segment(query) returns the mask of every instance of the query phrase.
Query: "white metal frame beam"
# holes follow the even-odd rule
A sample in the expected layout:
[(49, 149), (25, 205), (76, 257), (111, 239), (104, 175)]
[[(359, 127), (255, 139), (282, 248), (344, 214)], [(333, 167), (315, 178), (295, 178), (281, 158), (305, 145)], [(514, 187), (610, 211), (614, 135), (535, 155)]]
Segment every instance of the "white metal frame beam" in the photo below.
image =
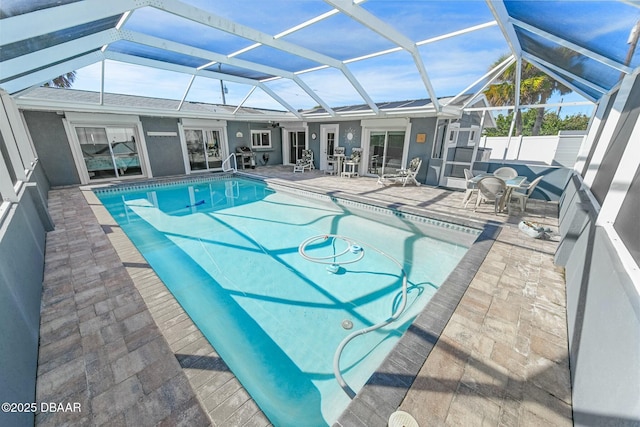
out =
[[(614, 137), (619, 123), (623, 118), (623, 113), (628, 102), (630, 94), (635, 82), (637, 75), (631, 74), (624, 77), (621, 84), (613, 104), (598, 140), (590, 162), (584, 174), (584, 182), (590, 189), (593, 184), (608, 148)], [(635, 140), (630, 140), (630, 144), (634, 144)]]
[(493, 74), (493, 77), (486, 82), (481, 89), (476, 92), (472, 98), (466, 102), (469, 103), (478, 96), (479, 93), (483, 92), (485, 88), (491, 84), (495, 79), (499, 77), (502, 72), (512, 64), (515, 60), (514, 56), (511, 55), (503, 61), (463, 90), (447, 102), (444, 106), (450, 105), (459, 98), (467, 93), (471, 89), (476, 85)]
[(593, 97), (584, 93), (564, 78), (561, 77), (560, 74), (567, 74), (574, 78), (576, 82), (578, 82), (603, 94), (609, 91), (608, 90), (592, 82), (578, 76), (553, 64), (527, 53), (523, 53), (523, 58), (537, 67), (548, 73), (558, 80), (567, 85), (589, 99), (593, 99)]
[[(106, 51), (103, 58), (122, 62), (144, 66), (191, 75), (194, 75), (193, 68), (175, 64), (119, 53)], [(195, 73), (196, 76), (202, 76), (220, 80), (224, 80), (251, 86), (257, 86), (268, 94), (298, 118), (302, 117), (298, 111), (268, 87), (262, 83), (251, 79), (232, 75), (224, 74), (212, 71), (200, 70)]]
[(53, 78), (67, 73), (72, 70), (76, 70), (86, 66), (91, 65), (102, 60), (103, 54), (99, 50), (64, 61), (43, 69), (29, 73), (6, 82), (1, 85), (3, 89), (12, 94), (18, 92), (36, 85), (40, 85), (49, 81)]
[(308, 59), (315, 62), (335, 68), (341, 71), (347, 79), (369, 106), (378, 113), (377, 107), (368, 94), (342, 61), (286, 41), (280, 39), (276, 39), (272, 36), (254, 29), (226, 19), (201, 9), (181, 3), (176, 0), (164, 0), (159, 4), (153, 4), (152, 6), (181, 17), (225, 32), (240, 37), (301, 57)]
[(632, 68), (597, 53), (578, 45), (528, 24), (513, 18), (509, 18), (509, 22), (519, 27), (539, 36), (583, 55), (608, 66), (627, 74), (633, 72)]
[(2, 67), (0, 67), (0, 80), (5, 80), (32, 70), (46, 67), (53, 63), (57, 63), (63, 58), (70, 58), (97, 49), (101, 46), (117, 40), (118, 38), (117, 30), (113, 29), (109, 29), (44, 49), (33, 52), (11, 59), (2, 62)]
[[(297, 84), (313, 99), (329, 112), (331, 116), (335, 115), (333, 109), (297, 76), (292, 72), (232, 57), (206, 50), (159, 38), (128, 30), (120, 30), (121, 39), (180, 54), (206, 59), (213, 62), (232, 65), (237, 67), (273, 75), (291, 80)], [(194, 69), (192, 73), (197, 74), (199, 70)], [(222, 79), (232, 81), (227, 78)], [(228, 74), (221, 74), (225, 76)]]
[(437, 96), (429, 78), (425, 66), (415, 43), (402, 34), (394, 28), (359, 6), (355, 5), (351, 0), (323, 0), (327, 3), (340, 10), (345, 14), (371, 30), (377, 33), (408, 52), (412, 58), (436, 110), (440, 110), (440, 106), (438, 102)]
[(502, 0), (486, 0), (487, 5), (492, 13), (501, 30), (506, 41), (510, 48), (513, 55), (518, 58), (522, 55), (522, 50), (516, 33), (512, 25), (509, 21), (509, 16)]
[(0, 39), (4, 45), (22, 40), (24, 40), (95, 21), (149, 5), (150, 1), (146, 0), (85, 0), (81, 1), (44, 9), (21, 15), (14, 16), (3, 20), (0, 26)]
[(581, 146), (574, 165), (574, 171), (578, 174), (582, 175), (590, 151), (596, 140), (596, 136), (599, 135), (601, 127), (605, 125), (607, 118), (603, 117), (607, 109), (608, 105), (611, 101), (611, 94), (605, 94), (600, 100), (595, 112), (592, 117), (588, 133)]

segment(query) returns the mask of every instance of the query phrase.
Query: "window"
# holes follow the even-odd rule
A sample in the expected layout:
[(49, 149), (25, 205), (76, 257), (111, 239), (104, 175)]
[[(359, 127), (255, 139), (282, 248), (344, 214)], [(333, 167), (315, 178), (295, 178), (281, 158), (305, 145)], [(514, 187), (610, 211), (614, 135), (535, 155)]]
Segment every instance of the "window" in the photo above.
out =
[(252, 144), (252, 148), (271, 148), (271, 132), (268, 130), (252, 130), (251, 132)]

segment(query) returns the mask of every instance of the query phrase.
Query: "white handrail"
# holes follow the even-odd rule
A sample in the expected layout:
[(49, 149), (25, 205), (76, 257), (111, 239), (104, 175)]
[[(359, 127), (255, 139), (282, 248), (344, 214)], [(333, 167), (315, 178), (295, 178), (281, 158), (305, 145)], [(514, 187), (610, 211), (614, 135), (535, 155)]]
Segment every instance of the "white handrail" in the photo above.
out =
[[(234, 171), (232, 172), (237, 172), (237, 162), (236, 155), (232, 153), (222, 162), (222, 170), (225, 172)], [(234, 165), (231, 168), (231, 158), (233, 158)], [(224, 167), (227, 162), (230, 165), (226, 168)]]
[[(384, 256), (393, 262), (400, 268), (402, 275), (402, 301), (400, 305), (390, 318), (368, 327), (353, 332), (344, 338), (338, 346), (334, 354), (333, 363), (334, 376), (345, 393), (352, 399), (356, 396), (355, 392), (345, 381), (340, 371), (340, 358), (343, 350), (350, 341), (358, 336), (381, 328), (396, 320), (402, 313), (406, 307), (407, 299), (407, 276), (401, 263), (394, 258), (374, 247), (340, 235), (331, 234), (314, 236), (302, 242), (299, 247), (299, 252), (302, 257), (310, 261), (322, 264), (329, 264), (336, 265), (354, 263), (363, 257), (361, 256), (356, 259), (342, 262), (336, 261), (336, 258), (345, 254), (350, 251), (348, 249), (336, 255), (321, 257), (314, 257), (310, 256), (305, 252), (305, 248), (311, 243), (321, 239), (326, 240), (330, 238), (343, 240), (352, 246), (357, 243), (361, 248), (365, 246), (375, 251)], [(328, 261), (331, 257), (332, 261)]]

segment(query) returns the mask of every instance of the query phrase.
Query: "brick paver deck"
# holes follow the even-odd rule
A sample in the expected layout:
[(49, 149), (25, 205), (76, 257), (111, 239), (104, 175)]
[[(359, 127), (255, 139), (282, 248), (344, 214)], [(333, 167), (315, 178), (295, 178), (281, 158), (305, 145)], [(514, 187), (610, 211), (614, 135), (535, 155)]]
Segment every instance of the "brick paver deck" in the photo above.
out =
[[(50, 413), (37, 415), (37, 425), (85, 424), (100, 425), (183, 425), (264, 426), (270, 423), (124, 234), (90, 192), (81, 192), (77, 187), (51, 190), (49, 204), (56, 229), (48, 234), (45, 271), (37, 393), (38, 401), (81, 402), (83, 413)], [(381, 187), (371, 178), (349, 179), (323, 175), (317, 171), (293, 174), (291, 168), (271, 167), (255, 170), (272, 181), (444, 218), (449, 217), (474, 225), (490, 222), (498, 227), (495, 240), (490, 240), (478, 264), (480, 269), (467, 273), (470, 283), (461, 292), (450, 319), (442, 319), (442, 332), (439, 338), (416, 323), (406, 336), (414, 338), (414, 348), (404, 348), (405, 354), (414, 360), (403, 367), (398, 357), (382, 367), (379, 377), (389, 380), (381, 384), (369, 384), (340, 419), (341, 425), (386, 426), (386, 419), (376, 407), (364, 416), (367, 405), (375, 406), (369, 391), (392, 404), (385, 411), (400, 409), (411, 413), (421, 425), (572, 425), (563, 271), (552, 264), (556, 242), (530, 239), (516, 228), (523, 215), (494, 215), (492, 205), (483, 205), (477, 212), (460, 208), (463, 193), (428, 187)], [(557, 225), (557, 204), (531, 200), (524, 217), (555, 229)], [(407, 379), (397, 372), (415, 372)], [(386, 366), (396, 367), (385, 373)]]

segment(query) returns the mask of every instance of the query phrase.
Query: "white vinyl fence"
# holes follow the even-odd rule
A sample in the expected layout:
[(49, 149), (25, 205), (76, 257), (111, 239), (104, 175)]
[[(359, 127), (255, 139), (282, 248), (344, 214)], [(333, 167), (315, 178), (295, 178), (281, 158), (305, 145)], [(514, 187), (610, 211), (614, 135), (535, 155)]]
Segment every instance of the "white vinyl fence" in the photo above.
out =
[(525, 162), (544, 163), (550, 165), (556, 165), (572, 168), (574, 164), (581, 145), (587, 131), (561, 131), (558, 135), (552, 136), (533, 136), (503, 137), (483, 137), (480, 143), (480, 147), (491, 148), (490, 160), (515, 160)]

